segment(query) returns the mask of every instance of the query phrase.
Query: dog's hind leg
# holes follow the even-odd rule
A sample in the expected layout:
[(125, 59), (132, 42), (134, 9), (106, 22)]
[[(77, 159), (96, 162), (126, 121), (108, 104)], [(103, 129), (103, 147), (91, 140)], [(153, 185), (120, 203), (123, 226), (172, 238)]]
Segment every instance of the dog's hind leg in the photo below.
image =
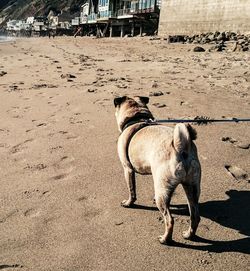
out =
[(160, 243), (164, 244), (168, 244), (172, 241), (172, 237), (174, 222), (174, 220), (170, 212), (169, 208), (172, 195), (175, 189), (178, 184), (178, 182), (167, 180), (161, 180), (155, 187), (155, 196), (156, 204), (163, 217), (165, 225), (165, 231), (163, 235), (159, 236), (159, 239)]
[(126, 181), (129, 193), (129, 198), (128, 200), (124, 200), (121, 202), (121, 206), (126, 207), (131, 207), (136, 200), (136, 186), (135, 177), (135, 173), (132, 169), (126, 168), (124, 168), (125, 179)]
[(183, 232), (183, 237), (186, 239), (192, 239), (195, 235), (198, 225), (200, 221), (200, 217), (199, 213), (198, 204), (200, 192), (200, 182), (198, 179), (197, 182), (194, 184), (182, 184), (185, 191), (187, 197), (189, 210), (190, 214), (190, 225), (188, 229), (188, 230)]

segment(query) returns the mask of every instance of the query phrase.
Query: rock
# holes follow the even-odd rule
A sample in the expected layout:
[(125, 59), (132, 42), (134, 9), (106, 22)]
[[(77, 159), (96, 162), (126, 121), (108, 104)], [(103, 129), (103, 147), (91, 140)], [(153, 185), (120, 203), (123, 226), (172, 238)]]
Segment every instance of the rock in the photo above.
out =
[(207, 39), (211, 40), (209, 41), (214, 41), (215, 39), (215, 37), (213, 33), (210, 33), (207, 37)]
[(218, 51), (219, 52), (224, 50), (226, 46), (225, 46), (224, 42), (219, 42), (221, 43), (214, 45), (216, 46), (212, 46), (209, 50), (210, 51)]
[(248, 175), (246, 171), (238, 167), (233, 165), (234, 166), (229, 165), (225, 165), (225, 169), (237, 180), (239, 181), (244, 180), (246, 180), (248, 177)]
[(163, 108), (167, 106), (164, 104), (158, 103), (154, 103), (153, 105), (158, 108)]
[(158, 37), (152, 37), (148, 40), (154, 40), (152, 41), (156, 40), (160, 40), (162, 38)]
[(238, 34), (237, 36), (237, 40), (244, 39), (245, 36), (242, 34)]
[(242, 51), (248, 51), (249, 49), (249, 47), (248, 46), (244, 46), (243, 48), (242, 46)]
[(250, 144), (248, 143), (239, 143), (236, 145), (238, 148), (245, 149), (249, 149), (250, 148)]
[(116, 224), (114, 225), (118, 226), (123, 224), (125, 222), (121, 221), (118, 221), (114, 223)]
[(238, 44), (241, 45), (245, 43), (247, 41), (244, 39), (238, 39)]
[(181, 101), (180, 103), (181, 107), (183, 105), (188, 105), (190, 104), (186, 101)]
[(157, 82), (155, 80), (152, 84), (152, 88), (157, 88), (158, 86)]
[(202, 44), (206, 44), (211, 42), (211, 39), (207, 38), (203, 38), (201, 42)]
[(218, 40), (216, 41), (226, 41), (226, 37), (225, 32), (223, 32), (219, 34), (216, 39)]
[(228, 142), (233, 143), (237, 142), (237, 140), (233, 138), (229, 137), (222, 137), (221, 140), (225, 142), (230, 141)]
[(157, 91), (155, 92), (151, 92), (150, 91), (149, 96), (161, 96), (165, 94), (161, 91)]
[(7, 72), (3, 71), (0, 72), (0, 77), (1, 77), (7, 74)]
[(197, 46), (192, 50), (195, 52), (205, 52), (205, 49), (203, 47)]
[(93, 89), (88, 89), (87, 92), (92, 93), (93, 93), (97, 90)]
[(67, 78), (67, 79), (76, 78), (76, 76), (71, 74), (61, 74), (61, 77), (62, 79)]
[[(167, 39), (165, 38), (164, 40), (168, 40), (169, 43), (173, 43), (177, 42), (199, 44), (215, 44), (215, 46), (210, 48), (208, 51), (216, 51), (218, 52), (223, 51), (227, 48), (230, 52), (239, 51), (249, 51), (250, 49), (250, 35), (242, 34), (237, 34), (233, 32), (228, 31), (226, 32), (221, 32), (215, 31), (217, 32), (200, 33), (202, 34), (189, 36), (183, 35), (178, 35), (170, 36), (169, 35)], [(202, 52), (207, 51), (202, 47), (198, 46), (193, 49), (194, 52)], [(223, 43), (226, 41), (234, 41), (237, 43), (233, 46), (230, 46), (230, 44), (225, 45), (227, 44)], [(226, 47), (229, 45), (229, 48)]]
[(34, 89), (49, 88), (57, 88), (57, 86), (52, 84), (34, 84), (32, 88)]
[(181, 35), (176, 35), (174, 36), (169, 36), (168, 38), (168, 42), (171, 43), (176, 43), (180, 42), (184, 43), (187, 39), (187, 36)]

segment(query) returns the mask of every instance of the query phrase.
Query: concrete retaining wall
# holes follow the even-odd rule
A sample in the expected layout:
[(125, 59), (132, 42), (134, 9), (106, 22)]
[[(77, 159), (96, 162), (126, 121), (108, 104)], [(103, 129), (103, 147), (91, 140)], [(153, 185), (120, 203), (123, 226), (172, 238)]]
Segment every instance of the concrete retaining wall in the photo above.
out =
[(250, 0), (162, 0), (159, 28), (159, 35), (161, 36), (181, 34), (185, 34), (189, 35), (203, 32), (226, 31), (238, 31), (242, 33), (250, 32)]

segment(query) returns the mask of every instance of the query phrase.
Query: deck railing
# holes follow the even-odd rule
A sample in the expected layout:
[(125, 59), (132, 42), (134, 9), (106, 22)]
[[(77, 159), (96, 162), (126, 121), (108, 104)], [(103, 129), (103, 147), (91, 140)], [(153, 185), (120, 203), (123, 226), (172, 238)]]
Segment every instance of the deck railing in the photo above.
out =
[(87, 17), (88, 22), (91, 21), (96, 21), (97, 19), (97, 14), (93, 14), (95, 13), (88, 15), (88, 19)]
[(118, 16), (123, 16), (137, 14), (144, 13), (148, 13), (153, 12), (155, 11), (154, 7), (149, 7), (151, 8), (135, 9), (130, 8), (124, 9), (122, 9), (118, 10), (117, 15)]
[(119, 16), (130, 15), (131, 13), (131, 9), (129, 8), (125, 9), (122, 9), (118, 10), (117, 15)]

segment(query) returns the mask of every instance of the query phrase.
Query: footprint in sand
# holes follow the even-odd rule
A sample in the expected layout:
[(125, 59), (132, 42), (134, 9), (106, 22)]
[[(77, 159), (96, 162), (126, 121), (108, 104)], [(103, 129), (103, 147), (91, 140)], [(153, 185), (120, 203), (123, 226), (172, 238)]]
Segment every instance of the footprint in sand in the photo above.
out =
[(4, 148), (5, 149), (9, 148), (9, 145), (5, 143), (0, 143), (0, 148)]
[(166, 104), (160, 103), (156, 103), (152, 104), (152, 105), (158, 108), (162, 108), (166, 107)]
[(10, 218), (19, 212), (19, 210), (17, 209), (15, 209), (11, 211), (4, 216), (2, 217), (0, 217), (0, 224), (6, 222), (6, 220)]
[(0, 71), (0, 77), (1, 77), (7, 74), (8, 73), (4, 71)]
[(61, 180), (65, 179), (70, 176), (70, 173), (75, 169), (73, 168), (75, 167), (71, 166), (66, 170), (64, 171), (66, 172), (58, 174), (50, 178), (50, 179), (55, 180)]
[(35, 189), (31, 190), (26, 190), (23, 192), (22, 193), (22, 198), (27, 199), (34, 198), (32, 197), (40, 198), (46, 196), (44, 195), (49, 195), (51, 192), (48, 190), (41, 191), (38, 189)]
[(40, 214), (41, 213), (40, 210), (37, 210), (33, 208), (31, 208), (27, 210), (23, 213), (25, 217), (29, 217), (33, 218), (34, 217), (38, 217)]
[(244, 170), (236, 166), (232, 165), (233, 166), (229, 165), (225, 165), (225, 169), (227, 170), (229, 174), (233, 176), (235, 179), (239, 181), (246, 180), (249, 182), (250, 182), (250, 179), (248, 173)]
[(106, 107), (104, 106), (109, 106), (110, 104), (110, 99), (105, 98), (103, 99), (97, 99), (97, 100), (93, 102), (93, 104), (97, 104)]
[(231, 137), (223, 137), (220, 139), (224, 142), (228, 142), (232, 144), (236, 147), (243, 149), (249, 149), (250, 147), (250, 143), (244, 142), (239, 142), (235, 139)]
[(24, 149), (27, 149), (27, 143), (29, 143), (35, 140), (33, 139), (27, 139), (29, 140), (25, 140), (25, 141), (14, 146), (10, 149), (10, 153), (14, 154), (22, 152)]
[(68, 140), (75, 140), (79, 139), (79, 136), (77, 136), (72, 134), (70, 135), (69, 135), (65, 138)]
[(55, 180), (60, 180), (64, 179), (69, 175), (67, 174), (61, 174), (54, 176), (50, 179)]
[(50, 150), (50, 153), (52, 153), (61, 149), (63, 149), (63, 147), (59, 145), (59, 146), (52, 147)]
[(1, 264), (0, 266), (0, 270), (8, 269), (12, 269), (16, 268), (14, 269), (19, 268), (17, 269), (21, 268), (19, 269), (23, 268), (23, 266), (19, 264), (11, 264), (13, 265), (5, 264)]
[(35, 84), (29, 89), (34, 89), (49, 88), (58, 88), (58, 86), (56, 85), (51, 84), (47, 84), (43, 83), (44, 84)]
[(10, 85), (9, 88), (8, 92), (13, 92), (18, 91), (21, 89), (17, 86), (19, 85)]
[(38, 127), (47, 126), (47, 124), (45, 123), (41, 123), (36, 125)]
[(56, 171), (63, 171), (63, 173), (60, 173), (56, 175), (51, 178), (53, 180), (61, 180), (67, 178), (70, 174), (75, 168), (74, 163), (75, 159), (74, 157), (62, 156), (57, 162), (53, 164), (53, 168), (54, 167)]
[(83, 123), (83, 120), (82, 120), (78, 118), (79, 114), (75, 114), (69, 118), (69, 123), (72, 124), (79, 124)]
[(35, 171), (39, 171), (44, 169), (48, 167), (44, 164), (42, 163), (38, 163), (40, 164), (32, 165), (26, 164), (28, 165), (23, 168), (25, 169), (34, 170)]
[(86, 201), (88, 199), (87, 196), (82, 196), (78, 198), (77, 201), (81, 202), (82, 201)]

